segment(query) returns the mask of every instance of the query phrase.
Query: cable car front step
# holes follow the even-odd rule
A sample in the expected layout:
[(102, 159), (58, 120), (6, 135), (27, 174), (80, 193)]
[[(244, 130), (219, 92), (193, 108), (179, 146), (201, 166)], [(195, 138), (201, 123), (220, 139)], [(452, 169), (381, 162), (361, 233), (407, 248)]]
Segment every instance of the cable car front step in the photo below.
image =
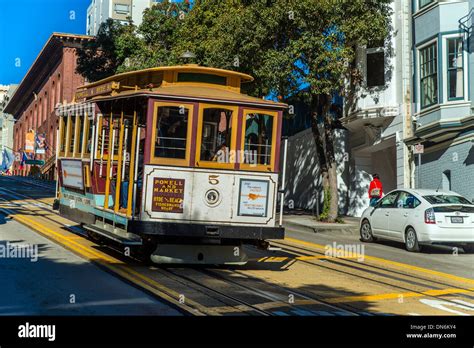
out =
[(83, 228), (89, 231), (124, 245), (135, 246), (139, 246), (143, 244), (142, 239), (138, 236), (132, 233), (128, 233), (122, 229), (116, 228), (110, 231), (93, 225), (84, 225)]

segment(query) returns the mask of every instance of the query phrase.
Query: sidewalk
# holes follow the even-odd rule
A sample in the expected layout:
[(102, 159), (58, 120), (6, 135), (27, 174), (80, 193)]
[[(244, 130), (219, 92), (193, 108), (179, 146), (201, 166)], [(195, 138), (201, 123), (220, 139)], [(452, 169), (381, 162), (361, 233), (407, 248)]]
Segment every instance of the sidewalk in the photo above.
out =
[(13, 180), (20, 182), (26, 182), (32, 184), (36, 186), (44, 187), (46, 189), (51, 190), (55, 190), (56, 188), (56, 181), (45, 180), (33, 178), (34, 177), (24, 176), (4, 176), (6, 177)]
[(359, 234), (359, 224), (360, 218), (346, 216), (342, 217), (343, 223), (331, 223), (321, 222), (311, 215), (283, 215), (283, 224), (286, 229), (312, 233), (328, 233), (351, 234)]

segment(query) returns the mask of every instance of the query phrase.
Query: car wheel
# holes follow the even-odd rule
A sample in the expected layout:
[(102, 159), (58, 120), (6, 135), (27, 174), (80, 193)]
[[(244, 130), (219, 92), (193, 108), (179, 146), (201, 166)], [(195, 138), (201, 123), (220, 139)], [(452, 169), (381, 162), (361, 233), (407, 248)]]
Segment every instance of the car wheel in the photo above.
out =
[(405, 241), (406, 249), (411, 252), (420, 252), (421, 250), (421, 246), (420, 246), (417, 238), (416, 231), (411, 227), (409, 227), (406, 232), (405, 237)]
[(463, 246), (463, 249), (465, 253), (474, 253), (474, 244), (468, 244)]
[(368, 220), (364, 220), (360, 228), (360, 232), (361, 240), (365, 242), (373, 242), (375, 239), (372, 232), (371, 226)]

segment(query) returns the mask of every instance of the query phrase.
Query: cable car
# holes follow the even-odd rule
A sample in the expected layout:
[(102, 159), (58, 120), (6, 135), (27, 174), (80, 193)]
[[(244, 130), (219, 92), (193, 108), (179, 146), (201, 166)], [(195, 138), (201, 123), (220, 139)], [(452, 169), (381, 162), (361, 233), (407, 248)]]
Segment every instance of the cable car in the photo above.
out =
[(277, 222), (277, 207), (278, 183), (282, 118), (286, 104), (252, 97), (241, 92), (241, 84), (253, 81), (252, 77), (242, 73), (190, 64), (181, 66), (160, 67), (120, 74), (77, 88), (73, 104), (57, 107), (57, 113), (60, 117), (56, 158), (58, 171), (57, 200), (60, 215), (81, 224), (91, 237), (118, 246), (138, 257), (158, 263), (213, 264), (245, 264), (248, 258), (242, 246), (247, 244), (266, 249), (268, 239), (284, 239), (284, 229)]

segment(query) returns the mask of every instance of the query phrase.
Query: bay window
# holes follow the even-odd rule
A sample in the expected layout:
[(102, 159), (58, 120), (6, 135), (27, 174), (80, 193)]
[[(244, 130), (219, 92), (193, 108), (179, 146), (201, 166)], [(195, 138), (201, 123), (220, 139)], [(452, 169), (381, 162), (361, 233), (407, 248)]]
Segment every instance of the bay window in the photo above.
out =
[(437, 52), (437, 45), (438, 44), (434, 43), (419, 50), (420, 62), (420, 96), (421, 108), (425, 108), (438, 103), (438, 85)]

